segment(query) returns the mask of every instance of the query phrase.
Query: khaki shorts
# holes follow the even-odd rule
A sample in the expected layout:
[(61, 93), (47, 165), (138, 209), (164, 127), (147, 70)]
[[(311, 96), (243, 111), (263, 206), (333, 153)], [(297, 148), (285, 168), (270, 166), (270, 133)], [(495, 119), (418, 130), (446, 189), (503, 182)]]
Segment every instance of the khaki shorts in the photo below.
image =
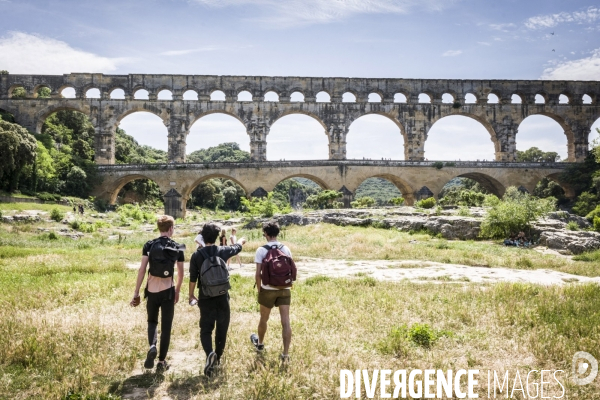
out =
[(259, 304), (268, 308), (278, 307), (281, 305), (291, 305), (291, 289), (271, 290), (262, 288), (258, 294), (258, 302)]

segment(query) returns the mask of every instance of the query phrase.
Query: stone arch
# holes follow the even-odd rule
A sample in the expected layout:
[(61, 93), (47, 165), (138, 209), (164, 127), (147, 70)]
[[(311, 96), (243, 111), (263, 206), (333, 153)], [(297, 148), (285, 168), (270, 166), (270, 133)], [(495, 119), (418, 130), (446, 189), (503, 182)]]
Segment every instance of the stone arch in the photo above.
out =
[[(266, 102), (279, 102), (279, 94), (273, 90), (268, 90), (270, 91), (266, 91), (263, 96), (263, 101)], [(268, 99), (268, 98), (272, 98), (273, 99)]]
[(394, 95), (394, 103), (407, 103), (409, 98), (406, 93), (402, 92), (395, 92)]
[[(399, 130), (402, 138), (403, 143), (403, 147), (401, 149), (401, 153), (404, 158), (406, 149), (408, 141), (404, 124), (396, 118), (386, 113), (382, 112), (375, 111), (371, 111), (360, 115), (355, 118), (348, 118), (348, 134), (346, 139), (347, 143), (349, 140), (352, 141), (351, 129), (354, 122), (364, 117), (369, 116), (374, 116), (374, 115), (382, 117), (394, 123)], [(391, 157), (397, 161), (398, 158)], [(348, 144), (347, 149), (348, 151)], [(378, 156), (381, 157), (381, 155)]]
[(53, 91), (53, 90), (51, 86), (49, 84), (45, 83), (41, 83), (36, 85), (33, 90), (33, 96), (34, 98), (38, 98), (39, 97), (38, 93), (40, 89), (44, 88), (48, 88), (52, 93)]
[(471, 172), (449, 177), (450, 179), (445, 178), (438, 190), (437, 189), (436, 195), (438, 195), (443, 187), (451, 180), (459, 177), (472, 179), (478, 183), (490, 193), (495, 195), (498, 197), (502, 197), (506, 189), (506, 187), (499, 181), (493, 177), (488, 174), (477, 172)]
[(197, 179), (191, 184), (183, 188), (182, 189), (182, 196), (185, 202), (190, 198), (191, 194), (195, 188), (203, 182), (209, 180), (218, 178), (227, 179), (233, 181), (243, 189), (247, 197), (250, 194), (247, 187), (243, 184), (237, 179), (229, 175), (224, 174), (214, 173), (215, 174), (210, 174), (201, 177)]
[(583, 104), (595, 104), (595, 96), (592, 94), (586, 93), (581, 96), (581, 100)]
[[(345, 89), (342, 91), (342, 95), (341, 97), (343, 102), (355, 103), (358, 102), (359, 97), (359, 93), (356, 90), (352, 89)], [(344, 96), (346, 96), (347, 99), (350, 97), (347, 96), (348, 94), (354, 96), (354, 100), (344, 100)]]
[(158, 107), (145, 105), (135, 105), (135, 104), (129, 108), (122, 113), (117, 116), (116, 121), (115, 129), (122, 120), (126, 117), (134, 113), (139, 112), (148, 112), (157, 116), (162, 119), (166, 126), (169, 121), (169, 117), (165, 110)]
[[(547, 178), (555, 182), (563, 189), (565, 193), (565, 197), (569, 198), (570, 199), (574, 199), (576, 196), (575, 188), (570, 184), (562, 179), (562, 173), (552, 173), (545, 176), (545, 178)], [(537, 183), (536, 181), (536, 186), (539, 181), (539, 179)]]
[(48, 117), (54, 113), (59, 111), (66, 110), (76, 111), (87, 115), (89, 119), (90, 117), (89, 109), (85, 108), (81, 108), (76, 105), (77, 103), (67, 105), (63, 104), (53, 105), (46, 108), (36, 113), (35, 120), (35, 133), (42, 133), (42, 127), (45, 121)]
[(272, 92), (276, 94), (278, 98), (279, 99), (282, 95), (282, 93), (280, 89), (276, 87), (271, 86), (267, 86), (262, 92), (262, 96), (264, 97), (267, 93)]
[[(127, 183), (140, 179), (147, 179), (152, 181), (156, 183), (160, 188), (160, 185), (157, 181), (146, 175), (137, 173), (138, 174), (134, 174), (123, 176), (112, 182), (110, 184), (106, 190), (104, 195), (99, 196), (108, 200), (109, 204), (114, 205), (116, 202), (118, 195), (120, 191)], [(160, 189), (163, 190), (163, 188)]]
[(62, 93), (63, 91), (68, 89), (72, 89), (74, 93), (74, 96), (72, 97), (67, 97), (70, 98), (76, 98), (77, 96), (77, 90), (75, 87), (75, 86), (68, 84), (64, 85), (61, 85), (61, 86), (57, 88), (57, 93), (66, 98)]
[(13, 98), (13, 94), (16, 88), (21, 88), (26, 92), (26, 96), (30, 96), (30, 94), (26, 85), (21, 83), (15, 83), (11, 85), (8, 90), (8, 94), (9, 98)]
[[(447, 104), (452, 104), (456, 102), (457, 96), (456, 98), (456, 93), (453, 91), (446, 91), (442, 94), (441, 99), (442, 103)], [(450, 99), (448, 98), (449, 96), (450, 98)]]
[[(467, 117), (479, 123), (489, 133), (489, 137), (493, 144), (494, 148), (494, 152), (500, 151), (500, 142), (496, 139), (496, 134), (492, 126), (488, 121), (477, 115), (466, 112), (465, 113), (462, 108), (459, 112), (444, 116), (436, 120), (432, 125), (429, 130), (427, 139), (424, 146), (425, 154), (427, 154), (427, 145), (432, 144), (430, 135), (432, 130), (438, 122), (447, 118), (463, 117)], [(490, 159), (494, 160), (495, 158)]]
[[(418, 103), (421, 104), (432, 104), (433, 102), (434, 96), (432, 92), (426, 91), (428, 92), (422, 91), (424, 92), (419, 93), (418, 98)], [(427, 98), (423, 97), (426, 96)]]
[(278, 184), (287, 180), (290, 179), (298, 177), (308, 179), (314, 182), (319, 185), (321, 189), (326, 190), (332, 190), (332, 188), (322, 179), (311, 174), (292, 174), (290, 175), (278, 180), (273, 187), (277, 186)]
[(501, 104), (502, 102), (502, 98), (500, 94), (496, 92), (489, 92), (487, 96), (487, 104)]
[[(182, 100), (187, 101), (195, 101), (199, 100), (199, 91), (193, 88), (187, 87), (183, 89), (182, 90)], [(195, 95), (195, 98), (187, 98), (187, 99), (184, 97), (194, 97)]]
[[(158, 100), (168, 101), (172, 101), (173, 99), (173, 92), (171, 88), (164, 86), (160, 86), (156, 91), (156, 95)], [(158, 97), (162, 95), (164, 93), (164, 92), (168, 92), (170, 96), (170, 98), (164, 98), (162, 99)]]
[[(268, 159), (277, 160), (284, 159), (288, 160), (303, 159), (328, 159), (328, 154), (330, 143), (325, 122), (316, 115), (303, 109), (303, 103), (290, 103), (293, 104), (298, 104), (298, 107), (291, 108), (271, 120), (267, 142), (267, 155), (273, 157)], [(287, 122), (280, 122), (280, 120), (287, 117), (296, 117), (295, 119), (288, 119)], [(310, 117), (303, 120), (299, 117)], [(285, 144), (282, 144), (281, 140), (285, 140)]]
[[(251, 91), (247, 89), (243, 89), (243, 90), (238, 91), (236, 97), (236, 101), (241, 102), (251, 102), (253, 97), (253, 96)], [(247, 99), (243, 99), (244, 97), (248, 97), (249, 94), (249, 100)]]
[(110, 88), (107, 93), (108, 93), (108, 97), (111, 99), (113, 99), (114, 94), (113, 93), (118, 90), (124, 91), (123, 92), (124, 97), (128, 96), (127, 95), (127, 89), (123, 86), (121, 85), (111, 86)]
[(559, 104), (572, 104), (574, 96), (569, 92), (565, 91), (565, 92), (560, 93), (557, 100)]
[[(548, 94), (543, 91), (538, 91), (540, 92), (535, 93), (534, 98), (533, 100), (534, 104), (548, 104), (549, 97)], [(537, 102), (541, 99), (540, 98), (544, 101), (542, 102)]]
[[(151, 93), (148, 89), (142, 86), (138, 86), (132, 90), (132, 95), (134, 100), (149, 100)], [(148, 98), (142, 98), (137, 96), (142, 96), (145, 94), (141, 93), (140, 95), (140, 92), (144, 92), (144, 90), (147, 94)]]
[[(210, 101), (226, 101), (227, 97), (227, 96), (223, 90), (219, 88), (214, 88), (209, 90), (209, 95)], [(218, 100), (215, 98), (213, 97), (221, 97), (222, 94), (223, 100)]]
[[(534, 116), (542, 116), (547, 117), (551, 119), (557, 123), (562, 128), (567, 140), (567, 156), (569, 161), (575, 161), (574, 156), (570, 153), (574, 152), (575, 138), (573, 132), (564, 119), (560, 116), (550, 112), (537, 112), (533, 109), (530, 109), (530, 114), (520, 122), (518, 130), (521, 131), (523, 122), (525, 122), (529, 117)], [(519, 141), (519, 133), (517, 133), (515, 141), (518, 147)]]
[[(237, 114), (223, 110), (211, 110), (195, 116), (190, 122), (188, 129), (188, 134), (186, 138), (186, 153), (189, 154), (202, 148), (213, 147), (226, 142), (237, 142), (241, 150), (250, 151), (250, 138), (247, 131), (247, 124)], [(218, 124), (216, 135), (206, 136), (207, 128), (205, 124)], [(210, 116), (214, 117), (203, 120), (202, 119)]]
[(464, 104), (477, 104), (478, 98), (476, 92), (472, 91), (469, 90), (464, 93), (464, 98), (462, 99), (464, 102)]
[[(290, 92), (290, 102), (305, 102), (305, 98), (306, 98), (305, 94), (301, 91), (297, 90), (294, 90)], [(301, 95), (301, 99), (297, 99), (293, 100), (292, 97), (300, 97)]]
[[(321, 103), (330, 103), (331, 101), (331, 96), (329, 92), (325, 90), (320, 90), (315, 96), (315, 101)], [(327, 96), (327, 100), (323, 100), (324, 96)], [(320, 97), (321, 99), (318, 98)]]
[(517, 92), (512, 93), (510, 98), (511, 100), (511, 104), (524, 104), (525, 102), (526, 97), (523, 92), (519, 91), (515, 91)]
[(383, 101), (383, 95), (376, 91), (373, 91), (368, 94), (368, 96), (367, 101), (371, 103), (382, 103)]
[(405, 198), (405, 205), (414, 205), (414, 198), (417, 188), (413, 187), (409, 182), (403, 179), (399, 176), (391, 174), (376, 174), (363, 177), (353, 189), (354, 193), (362, 183), (368, 179), (373, 178), (382, 178), (392, 183), (401, 193), (403, 198)]

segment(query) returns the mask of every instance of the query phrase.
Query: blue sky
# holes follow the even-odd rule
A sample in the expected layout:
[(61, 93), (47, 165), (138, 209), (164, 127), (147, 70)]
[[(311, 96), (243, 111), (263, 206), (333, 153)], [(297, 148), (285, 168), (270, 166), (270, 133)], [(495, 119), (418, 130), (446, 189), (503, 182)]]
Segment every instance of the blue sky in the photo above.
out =
[[(40, 73), (59, 74), (73, 72), (211, 74), (228, 75), (276, 75), (479, 79), (600, 79), (600, 6), (590, 1), (574, 0), (487, 1), (479, 0), (107, 0), (100, 1), (72, 0), (55, 1), (0, 0), (0, 68), (15, 73)], [(493, 159), (493, 144), (483, 127), (466, 118), (453, 117), (441, 120), (432, 129), (425, 148), (428, 159)], [(326, 153), (326, 137), (317, 123), (304, 116), (289, 116), (274, 124), (269, 137), (268, 155), (287, 159), (324, 158)], [(348, 141), (348, 157), (403, 158), (402, 139), (397, 128), (382, 117), (368, 116), (358, 120), (351, 126)], [(225, 116), (215, 116), (195, 123), (188, 140), (190, 151), (228, 141), (239, 141), (242, 147), (248, 149), (247, 137), (240, 123)], [(534, 145), (566, 156), (566, 138), (557, 124), (543, 117), (529, 117), (520, 128), (517, 143), (522, 150)], [(151, 114), (135, 113), (124, 120), (120, 126), (142, 143), (166, 149), (166, 127)]]

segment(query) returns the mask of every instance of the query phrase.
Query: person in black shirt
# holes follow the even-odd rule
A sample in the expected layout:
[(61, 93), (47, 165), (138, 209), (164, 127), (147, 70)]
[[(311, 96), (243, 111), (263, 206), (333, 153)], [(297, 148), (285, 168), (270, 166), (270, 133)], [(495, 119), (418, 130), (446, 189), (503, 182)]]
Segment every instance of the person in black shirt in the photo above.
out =
[[(174, 219), (170, 216), (162, 216), (158, 218), (157, 225), (160, 232), (160, 237), (146, 243), (143, 248), (141, 264), (139, 269), (133, 298), (129, 304), (134, 307), (140, 305), (140, 289), (147, 272), (149, 263), (150, 265), (145, 292), (147, 299), (146, 307), (148, 318), (148, 338), (149, 348), (144, 364), (145, 368), (150, 369), (154, 367), (154, 361), (158, 353), (159, 362), (156, 367), (157, 372), (166, 371), (169, 367), (165, 360), (169, 346), (175, 305), (179, 299), (180, 288), (183, 282), (184, 270), (183, 271), (184, 254), (182, 250), (177, 251), (176, 262), (174, 258), (169, 268), (172, 271), (175, 263), (177, 268), (177, 281), (175, 285), (173, 277), (169, 272), (153, 276), (153, 264), (156, 260), (151, 259), (151, 250), (159, 240), (163, 247), (178, 246), (171, 238), (174, 230)], [(161, 314), (160, 354), (157, 350), (158, 323), (159, 310)]]
[[(205, 247), (200, 248), (193, 253), (190, 260), (189, 301), (191, 305), (197, 303), (200, 310), (200, 341), (207, 358), (204, 372), (206, 376), (211, 376), (215, 368), (220, 362), (225, 346), (230, 317), (229, 293), (213, 297), (206, 296), (203, 292), (199, 281), (198, 298), (194, 295), (196, 284), (199, 280), (201, 267), (206, 258), (217, 256), (226, 261), (231, 257), (241, 252), (242, 246), (247, 240), (243, 238), (231, 246), (216, 246), (215, 243), (219, 236), (221, 229), (213, 223), (208, 223), (203, 226), (201, 234), (205, 242)], [(214, 350), (213, 352), (212, 333), (216, 325)]]

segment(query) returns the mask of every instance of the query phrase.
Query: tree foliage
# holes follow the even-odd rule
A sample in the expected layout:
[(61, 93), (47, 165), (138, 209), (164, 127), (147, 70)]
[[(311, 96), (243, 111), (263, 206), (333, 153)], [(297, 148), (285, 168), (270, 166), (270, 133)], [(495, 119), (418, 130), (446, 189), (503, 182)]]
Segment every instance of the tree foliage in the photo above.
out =
[(540, 149), (536, 147), (531, 147), (530, 149), (523, 151), (517, 151), (516, 162), (555, 162), (560, 161), (560, 156), (555, 152), (545, 152)]
[(167, 163), (168, 159), (167, 152), (162, 150), (156, 149), (150, 146), (145, 145), (141, 145), (131, 136), (127, 134), (124, 130), (117, 128), (116, 134), (115, 153), (115, 160), (117, 164), (140, 164), (163, 163)]
[(37, 144), (34, 136), (29, 133), (26, 129), (16, 124), (1, 120), (0, 121), (0, 183), (3, 189), (10, 191), (17, 189), (22, 170), (29, 164), (33, 164), (36, 154), (36, 150)]
[(240, 149), (239, 144), (234, 142), (229, 142), (227, 143), (223, 143), (216, 146), (198, 150), (187, 155), (187, 162), (196, 163), (221, 162), (245, 162), (250, 161), (250, 153)]
[(344, 205), (336, 200), (344, 196), (342, 193), (334, 190), (324, 190), (316, 194), (311, 195), (306, 199), (305, 205), (307, 208), (316, 209), (321, 209), (340, 208)]
[(532, 223), (555, 209), (556, 200), (550, 197), (544, 199), (540, 199), (527, 193), (522, 192), (514, 187), (509, 187), (506, 192), (501, 201), (499, 201), (489, 209), (481, 225), (480, 237), (489, 238), (505, 238), (522, 231), (530, 233)]
[(389, 180), (382, 178), (375, 177), (367, 179), (361, 183), (355, 192), (355, 198), (369, 197), (375, 199), (375, 204), (380, 206), (387, 205), (391, 199), (402, 197), (400, 190), (391, 182)]
[(350, 203), (352, 208), (364, 208), (371, 207), (375, 204), (375, 200), (371, 197), (367, 196), (363, 197), (358, 198)]

